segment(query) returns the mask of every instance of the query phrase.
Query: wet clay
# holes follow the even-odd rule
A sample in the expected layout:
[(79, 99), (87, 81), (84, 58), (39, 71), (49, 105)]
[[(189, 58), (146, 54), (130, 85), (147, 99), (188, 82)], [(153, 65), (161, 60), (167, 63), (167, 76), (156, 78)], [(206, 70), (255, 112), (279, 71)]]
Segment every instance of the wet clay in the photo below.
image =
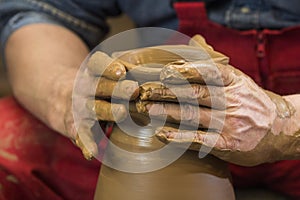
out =
[(181, 55), (173, 51), (171, 51), (175, 49), (174, 47), (170, 45), (171, 46), (160, 46), (152, 47), (137, 49), (132, 50), (123, 52), (116, 52), (112, 54), (112, 57), (121, 60), (127, 69), (128, 70), (130, 70), (134, 68), (139, 65), (150, 64), (148, 63), (155, 64), (153, 68), (158, 68), (157, 64), (161, 64), (164, 65), (176, 60), (180, 60), (184, 58), (180, 56)]
[(194, 39), (191, 40), (189, 45), (161, 45), (150, 47), (143, 48), (120, 52), (114, 52), (112, 55), (113, 58), (117, 58), (128, 63), (134, 64), (132, 66), (136, 65), (145, 64), (151, 63), (162, 64), (167, 64), (174, 61), (179, 60), (184, 60), (190, 62), (201, 60), (212, 60), (218, 63), (228, 64), (229, 58), (222, 54), (218, 52), (214, 52), (212, 48), (205, 43), (206, 46), (200, 46), (196, 36), (194, 41)]
[(159, 81), (160, 79), (160, 75), (162, 68), (158, 68), (148, 67), (150, 65), (145, 65), (147, 66), (138, 66), (134, 68), (127, 72), (130, 78), (135, 80), (139, 82), (139, 83), (143, 83), (149, 81)]
[[(212, 47), (206, 47), (207, 45), (204, 40), (205, 45), (206, 44), (205, 48), (199, 45), (199, 37), (195, 37), (193, 45), (163, 45), (145, 48), (137, 49), (132, 50), (123, 52), (116, 52), (112, 54), (112, 57), (115, 58), (126, 67), (128, 74), (135, 80), (141, 83), (149, 81), (159, 81), (162, 68), (166, 65), (173, 62), (192, 62), (202, 60), (208, 62), (217, 63), (228, 64), (229, 58), (220, 53), (213, 51)], [(200, 45), (204, 43), (202, 42)]]
[[(95, 199), (104, 200), (118, 200), (122, 199), (139, 200), (177, 200), (185, 199), (190, 200), (198, 199), (213, 200), (220, 199), (229, 200), (234, 199), (234, 192), (230, 180), (230, 175), (226, 163), (210, 155), (200, 160), (197, 152), (188, 150), (177, 160), (168, 166), (156, 171), (145, 173), (128, 173), (116, 170), (102, 164), (96, 191)], [(116, 145), (125, 150), (132, 152), (147, 152), (159, 149), (165, 145), (154, 136), (145, 135), (142, 131), (135, 133), (135, 137), (127, 135), (117, 127), (115, 127), (110, 139)], [(130, 165), (131, 159), (135, 159), (140, 161), (140, 167), (146, 164), (153, 162), (145, 157), (140, 158), (139, 156), (133, 157), (115, 154), (111, 158), (111, 162), (116, 166)]]
[(122, 52), (117, 52), (113, 53), (113, 57), (117, 58), (126, 68), (128, 77), (142, 83), (149, 81), (160, 81), (160, 74), (163, 67), (168, 63), (175, 60), (179, 60), (184, 58), (169, 51), (158, 48), (145, 48), (133, 50)]

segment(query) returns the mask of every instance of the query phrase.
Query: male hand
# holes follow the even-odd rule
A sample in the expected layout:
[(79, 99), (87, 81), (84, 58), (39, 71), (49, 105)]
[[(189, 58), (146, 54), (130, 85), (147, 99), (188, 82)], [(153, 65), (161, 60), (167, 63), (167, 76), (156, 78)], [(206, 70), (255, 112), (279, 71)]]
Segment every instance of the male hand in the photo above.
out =
[[(140, 102), (140, 111), (148, 114), (152, 117), (160, 119), (166, 118), (168, 122), (180, 124), (181, 123), (190, 127), (199, 127), (200, 129), (195, 131), (185, 130), (180, 130), (176, 128), (166, 126), (158, 129), (156, 134), (158, 138), (167, 143), (172, 142), (180, 143), (191, 142), (192, 144), (190, 148), (194, 150), (199, 150), (200, 146), (204, 145), (213, 149), (210, 153), (224, 160), (241, 165), (251, 166), (267, 162), (272, 162), (286, 158), (286, 152), (290, 152), (290, 148), (296, 149), (299, 142), (299, 137), (284, 132), (284, 123), (294, 114), (294, 107), (282, 97), (261, 88), (249, 77), (237, 69), (226, 63), (226, 57), (222, 56), (205, 43), (201, 37), (196, 36), (192, 43), (194, 46), (198, 44), (204, 49), (208, 50), (207, 53), (212, 56), (217, 55), (218, 59), (190, 61), (191, 62), (184, 61), (169, 63), (162, 70), (160, 76), (161, 81), (164, 85), (157, 83), (145, 84), (141, 86), (141, 99), (150, 101)], [(181, 106), (177, 103), (169, 103), (180, 100)], [(189, 81), (192, 85), (186, 85)], [(201, 54), (201, 48), (198, 53)]]
[(75, 142), (81, 149), (85, 158), (90, 159), (98, 154), (98, 142), (99, 135), (95, 135), (92, 131), (92, 128), (97, 121), (104, 122), (121, 122), (127, 118), (128, 112), (125, 105), (121, 103), (112, 103), (111, 99), (131, 101), (138, 97), (139, 91), (138, 82), (130, 80), (125, 80), (126, 76), (126, 69), (124, 65), (117, 60), (113, 59), (103, 52), (97, 51), (91, 55), (86, 63), (87, 68), (85, 68), (78, 74), (73, 93), (73, 112), (75, 112), (75, 121), (80, 122), (77, 125), (77, 134)]

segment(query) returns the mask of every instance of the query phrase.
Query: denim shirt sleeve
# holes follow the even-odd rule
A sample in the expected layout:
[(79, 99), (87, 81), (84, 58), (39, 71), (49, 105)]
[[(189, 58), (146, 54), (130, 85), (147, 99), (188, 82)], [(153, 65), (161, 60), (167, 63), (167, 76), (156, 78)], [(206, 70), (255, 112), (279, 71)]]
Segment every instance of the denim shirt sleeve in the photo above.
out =
[[(24, 25), (36, 23), (47, 23), (60, 25), (66, 27), (79, 35), (91, 49), (98, 44), (101, 39), (105, 36), (109, 29), (106, 23), (106, 16), (115, 15), (119, 14), (120, 12), (117, 8), (112, 5), (108, 5), (104, 4), (100, 1), (91, 1), (69, 0), (60, 1), (54, 0), (0, 0), (0, 36), (1, 48), (2, 54), (8, 38), (13, 32)], [(93, 2), (98, 2), (95, 6)], [(107, 8), (115, 8), (111, 10)], [(115, 1), (111, 0), (112, 4)], [(99, 12), (95, 12), (96, 9)]]

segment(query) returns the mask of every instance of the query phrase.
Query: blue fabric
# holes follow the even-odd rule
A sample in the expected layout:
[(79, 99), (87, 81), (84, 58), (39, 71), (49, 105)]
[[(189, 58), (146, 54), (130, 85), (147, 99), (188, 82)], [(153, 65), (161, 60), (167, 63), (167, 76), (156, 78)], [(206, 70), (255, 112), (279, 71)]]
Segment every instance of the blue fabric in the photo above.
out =
[[(33, 23), (52, 23), (64, 26), (75, 32), (92, 48), (105, 36), (109, 29), (106, 23), (106, 17), (115, 16), (121, 13), (125, 13), (135, 22), (138, 27), (153, 26), (169, 28), (174, 29), (178, 29), (178, 21), (172, 5), (173, 0), (76, 0), (0, 0), (0, 31), (1, 47), (3, 49), (8, 38), (13, 31), (25, 25)], [(226, 26), (238, 29), (260, 29), (264, 28), (277, 29), (300, 24), (300, 0), (206, 0), (208, 15), (211, 20)]]

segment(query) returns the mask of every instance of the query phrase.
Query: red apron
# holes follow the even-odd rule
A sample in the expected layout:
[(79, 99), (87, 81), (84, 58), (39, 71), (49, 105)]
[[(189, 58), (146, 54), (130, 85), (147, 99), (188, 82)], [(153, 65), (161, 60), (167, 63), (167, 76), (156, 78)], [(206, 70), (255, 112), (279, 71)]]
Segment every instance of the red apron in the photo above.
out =
[(39, 199), (48, 200), (68, 199), (77, 200), (93, 199), (94, 193), (99, 171), (100, 164), (97, 160), (89, 161), (84, 159), (80, 150), (67, 138), (51, 130), (20, 106), (12, 97), (0, 99), (0, 200), (18, 200), (24, 199), (28, 200)]
[[(216, 50), (221, 52), (230, 57), (230, 63), (250, 76), (261, 86), (266, 89), (271, 90), (282, 95), (300, 93), (300, 61), (299, 57), (300, 47), (300, 27), (294, 27), (281, 30), (270, 30), (266, 29), (261, 31), (254, 30), (240, 31), (228, 28), (210, 21), (207, 16), (204, 2), (178, 2), (173, 4), (179, 20), (179, 31), (192, 37), (196, 34), (201, 34)], [(283, 161), (272, 164), (265, 164), (255, 167), (241, 167), (234, 165), (230, 165), (235, 186), (258, 186), (262, 185), (300, 200), (300, 160), (294, 161)]]

